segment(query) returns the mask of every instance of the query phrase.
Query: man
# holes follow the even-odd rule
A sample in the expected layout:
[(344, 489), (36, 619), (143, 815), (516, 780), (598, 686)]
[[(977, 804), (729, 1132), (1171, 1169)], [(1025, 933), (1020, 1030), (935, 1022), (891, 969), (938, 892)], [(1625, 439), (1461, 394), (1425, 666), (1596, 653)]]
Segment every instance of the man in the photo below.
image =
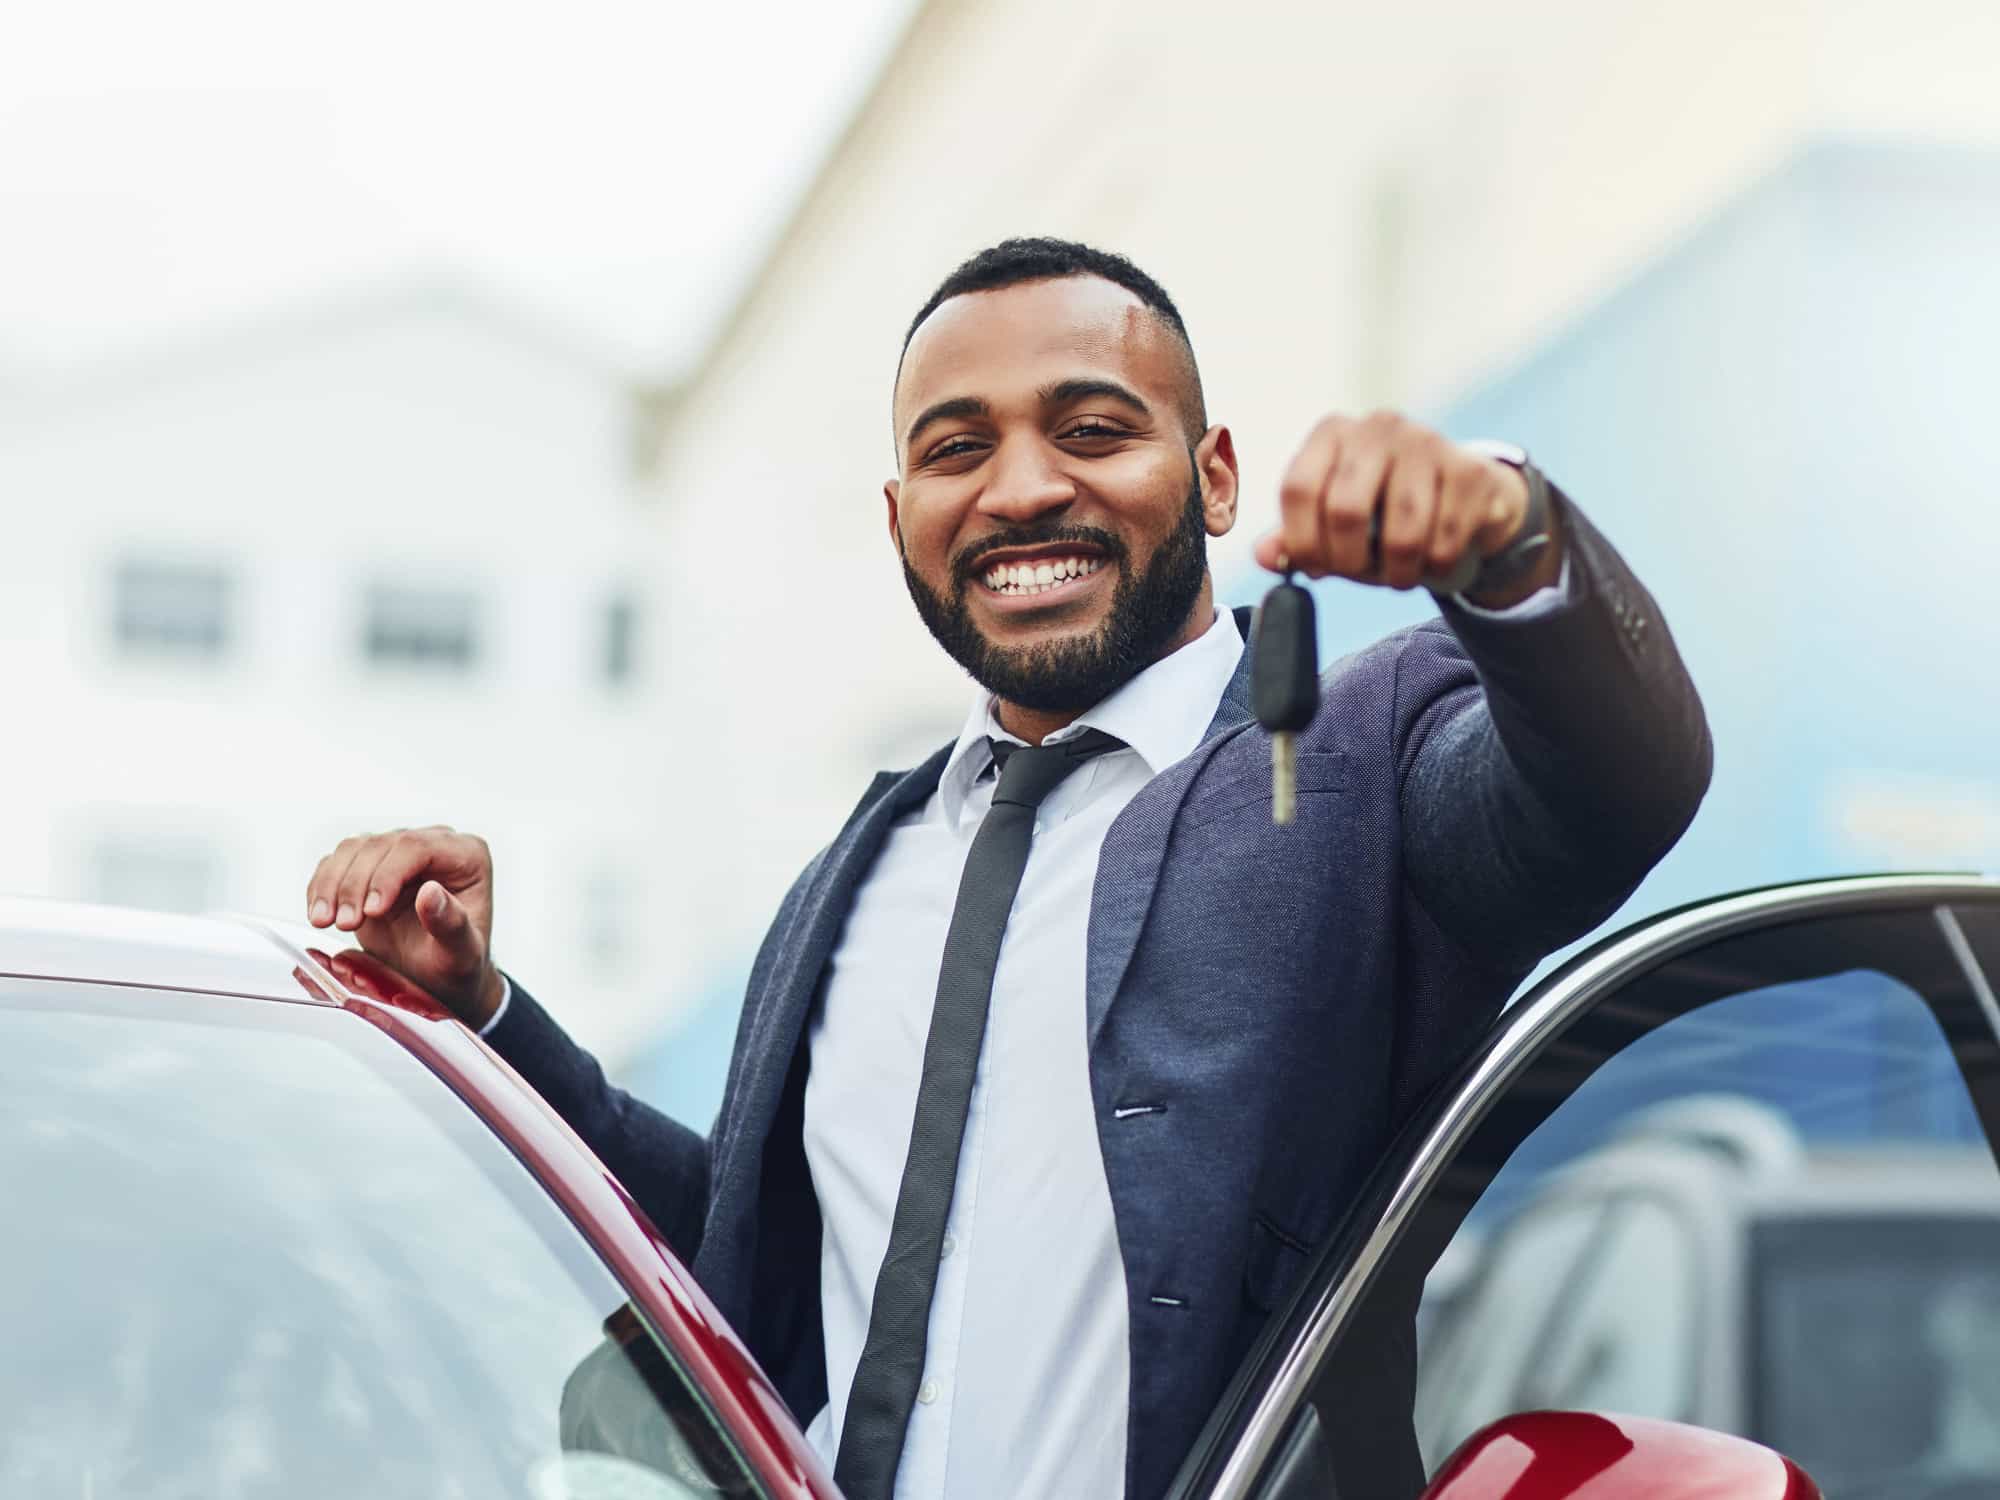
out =
[(1063, 241), (1002, 243), (955, 270), (913, 321), (892, 398), (899, 476), (885, 484), (888, 530), (922, 620), (981, 687), (963, 734), (914, 771), (883, 775), (786, 897), (754, 966), (719, 1117), (707, 1139), (629, 1099), (489, 959), (492, 869), (483, 842), (439, 828), (346, 840), (319, 865), (307, 890), (311, 921), (335, 925), (447, 1001), (560, 1110), (644, 1206), (772, 1376), (851, 1497), (1159, 1496), (1254, 1334), (1349, 1202), (1393, 1131), (1538, 959), (1609, 914), (1686, 827), (1706, 786), (1711, 754), (1700, 706), (1650, 598), (1580, 512), (1538, 475), (1386, 414), (1317, 425), (1284, 476), (1281, 529), (1258, 544), (1259, 562), (1401, 589), (1479, 561), (1466, 595), (1325, 673), (1321, 710), (1298, 740), (1296, 822), (1272, 823), (1270, 743), (1250, 715), (1243, 617), (1215, 610), (1203, 539), (1233, 526), (1239, 472), (1229, 429), (1210, 424), (1186, 328), (1164, 290), (1127, 261)]

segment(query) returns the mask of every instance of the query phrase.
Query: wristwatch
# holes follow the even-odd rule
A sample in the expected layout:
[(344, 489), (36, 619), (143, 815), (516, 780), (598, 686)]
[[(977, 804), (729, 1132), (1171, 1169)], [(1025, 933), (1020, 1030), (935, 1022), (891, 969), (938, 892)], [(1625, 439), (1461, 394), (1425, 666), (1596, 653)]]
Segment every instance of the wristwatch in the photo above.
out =
[(1463, 596), (1505, 591), (1532, 573), (1552, 542), (1552, 506), (1546, 479), (1520, 446), (1497, 440), (1475, 439), (1460, 444), (1464, 448), (1513, 467), (1521, 474), (1527, 486), (1528, 502), (1522, 525), (1513, 540), (1501, 551), (1457, 569), (1451, 577), (1429, 585), (1436, 592)]

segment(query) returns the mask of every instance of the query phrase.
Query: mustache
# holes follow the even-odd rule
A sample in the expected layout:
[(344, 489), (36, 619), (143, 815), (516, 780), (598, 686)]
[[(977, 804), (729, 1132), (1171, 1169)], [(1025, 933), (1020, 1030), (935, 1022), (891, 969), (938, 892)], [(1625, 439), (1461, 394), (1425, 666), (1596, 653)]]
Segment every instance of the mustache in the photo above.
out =
[(954, 581), (962, 585), (976, 578), (983, 571), (982, 561), (995, 552), (1006, 549), (1061, 544), (1087, 545), (1122, 565), (1127, 559), (1127, 547), (1117, 536), (1100, 528), (1070, 524), (1014, 527), (992, 534), (962, 548), (952, 559), (951, 570)]

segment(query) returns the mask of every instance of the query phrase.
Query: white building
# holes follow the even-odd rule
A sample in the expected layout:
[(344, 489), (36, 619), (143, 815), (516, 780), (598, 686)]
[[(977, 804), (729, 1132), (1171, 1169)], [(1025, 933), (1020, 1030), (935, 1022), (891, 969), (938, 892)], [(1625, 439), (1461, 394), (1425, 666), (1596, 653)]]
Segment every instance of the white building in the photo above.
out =
[(657, 1022), (660, 987), (649, 979), (646, 948), (657, 939), (647, 854), (658, 825), (659, 577), (635, 475), (642, 406), (627, 374), (496, 302), (446, 284), (418, 284), (309, 309), (0, 403), (0, 671), (9, 707), (0, 755), (0, 889), (168, 908), (246, 908), (298, 918), (313, 862), (345, 833), (439, 821), (484, 833), (497, 851), (499, 955), (553, 994), (582, 1036), (615, 1048), (627, 1024)]

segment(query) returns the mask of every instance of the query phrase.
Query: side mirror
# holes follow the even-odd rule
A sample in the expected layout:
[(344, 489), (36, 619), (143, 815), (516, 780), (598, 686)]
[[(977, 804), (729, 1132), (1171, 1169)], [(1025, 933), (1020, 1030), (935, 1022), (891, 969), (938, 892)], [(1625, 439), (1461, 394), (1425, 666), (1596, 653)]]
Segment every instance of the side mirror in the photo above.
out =
[(1700, 1500), (1726, 1495), (1732, 1500), (1824, 1500), (1818, 1487), (1793, 1461), (1752, 1441), (1684, 1424), (1652, 1419), (1558, 1411), (1511, 1414), (1478, 1431), (1457, 1449), (1425, 1491), (1421, 1500), (1567, 1500), (1588, 1495), (1588, 1500)]

